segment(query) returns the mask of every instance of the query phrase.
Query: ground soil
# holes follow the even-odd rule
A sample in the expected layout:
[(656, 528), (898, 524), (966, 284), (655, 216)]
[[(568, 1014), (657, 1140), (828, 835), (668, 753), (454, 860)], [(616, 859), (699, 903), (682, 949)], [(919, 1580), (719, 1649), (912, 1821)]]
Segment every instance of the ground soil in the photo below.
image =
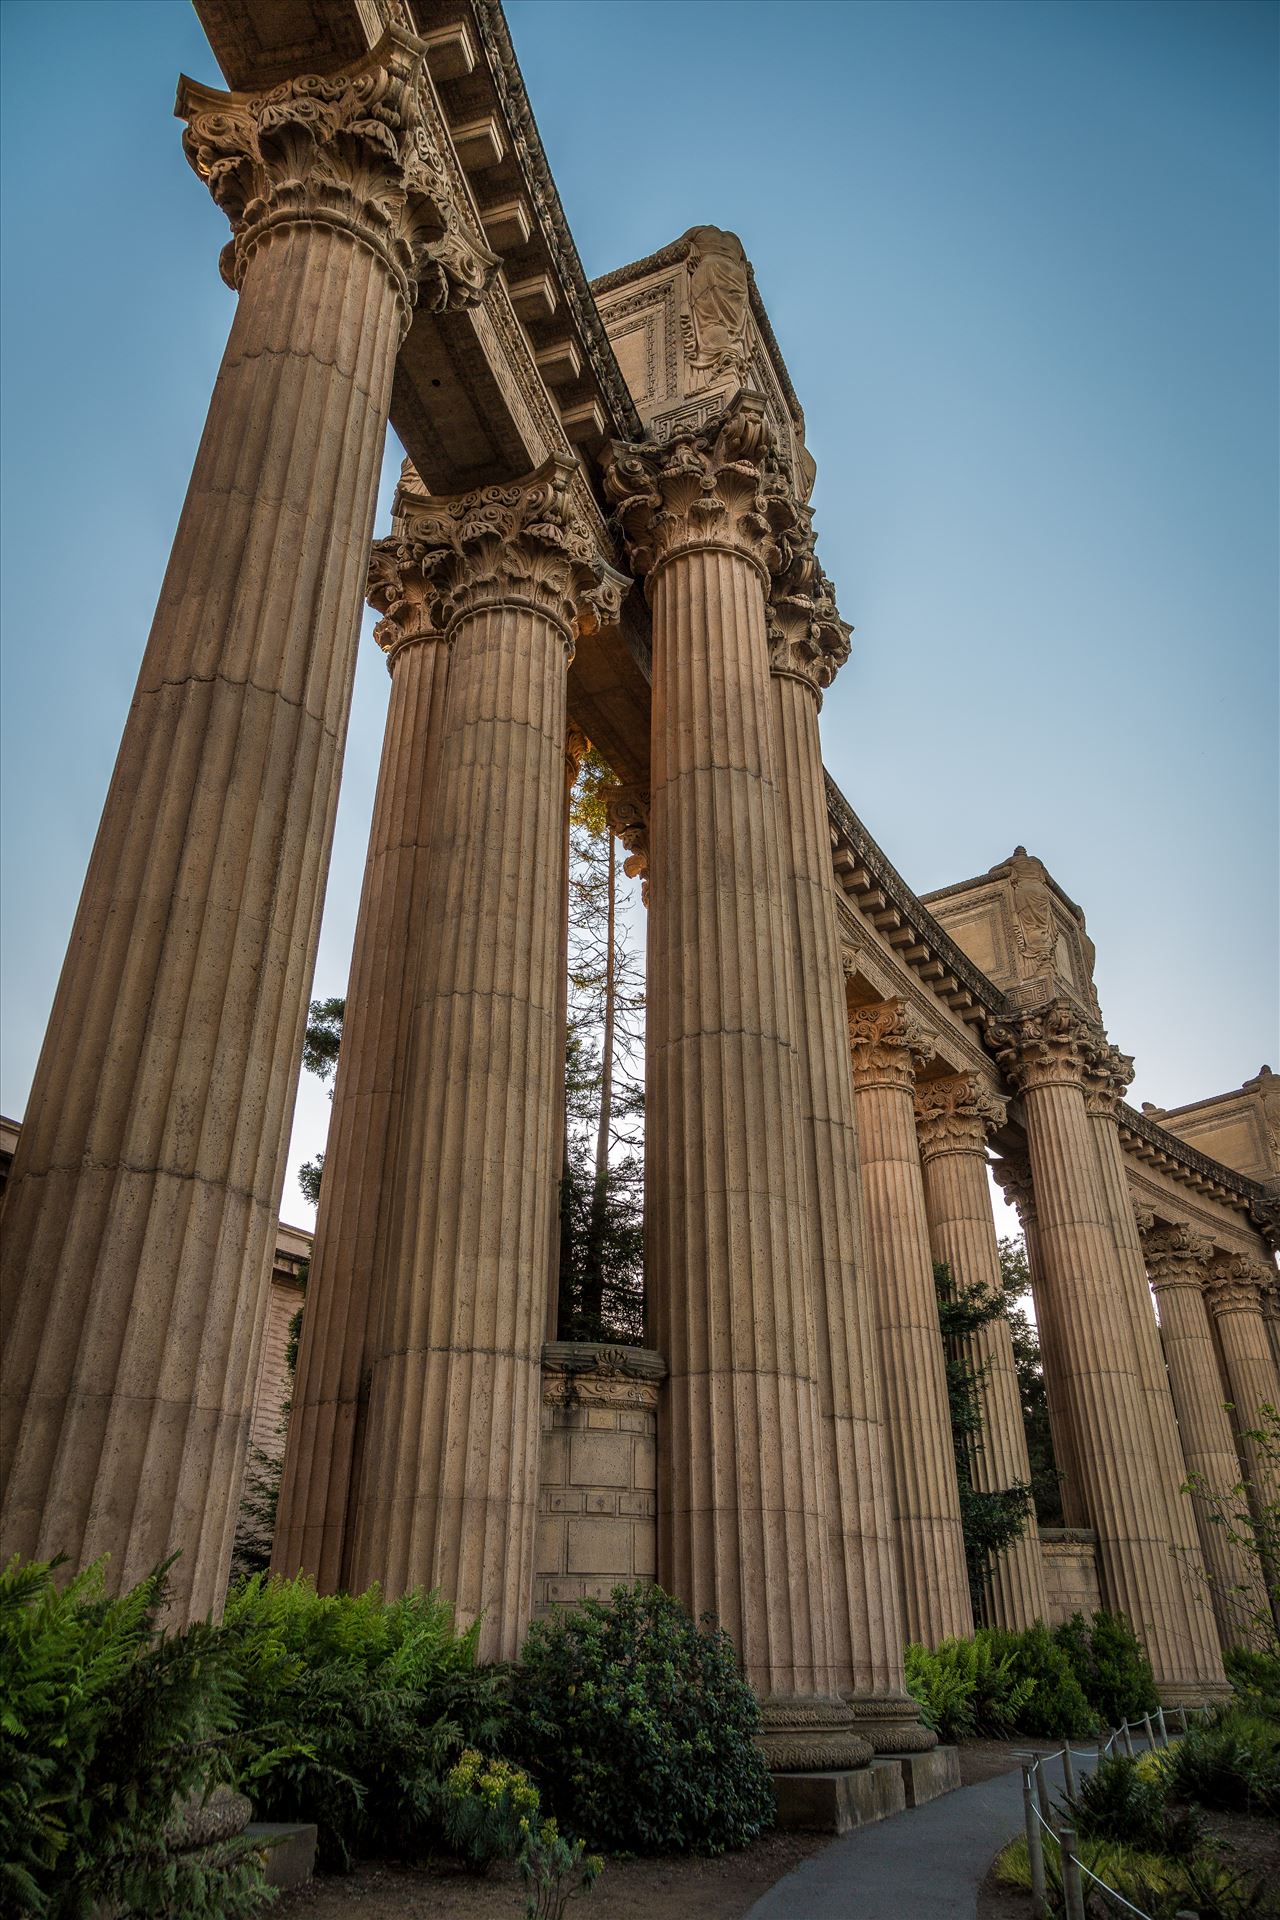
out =
[[(744, 1851), (709, 1859), (682, 1857), (610, 1862), (592, 1894), (569, 1906), (568, 1915), (585, 1920), (738, 1920), (772, 1884), (829, 1841), (821, 1835), (771, 1834)], [(415, 1867), (373, 1862), (346, 1876), (324, 1876), (280, 1899), (270, 1910), (274, 1920), (329, 1920), (440, 1920), (443, 1915), (461, 1920), (511, 1920), (523, 1912), (524, 1894), (513, 1871), (495, 1868), (483, 1879), (464, 1873), (450, 1860)]]

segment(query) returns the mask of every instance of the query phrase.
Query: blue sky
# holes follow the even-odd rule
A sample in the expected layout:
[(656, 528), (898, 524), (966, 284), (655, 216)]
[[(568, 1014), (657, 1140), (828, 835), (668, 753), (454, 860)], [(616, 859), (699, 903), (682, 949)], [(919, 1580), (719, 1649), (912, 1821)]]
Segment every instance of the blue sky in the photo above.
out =
[[(741, 233), (808, 418), (821, 553), (855, 629), (855, 652), (823, 709), (826, 761), (873, 833), (920, 892), (983, 870), (1023, 841), (1086, 909), (1108, 1028), (1139, 1065), (1133, 1097), (1171, 1104), (1228, 1088), (1278, 1056), (1279, 853), (1277, 7), (1248, 0), (893, 1), (511, 0), (508, 17), (551, 162), (589, 274), (650, 252), (697, 222)], [(182, 0), (4, 3), (3, 36), (4, 435), (2, 1109), (20, 1116), (232, 306), (215, 265), (226, 225), (183, 161), (171, 105), (178, 71), (219, 79), (196, 18)], [(343, 991), (386, 699), (383, 662), (368, 641), (361, 658), (315, 992)], [(328, 1102), (305, 1090), (292, 1162), (321, 1144)], [(285, 1216), (306, 1217), (291, 1179)]]

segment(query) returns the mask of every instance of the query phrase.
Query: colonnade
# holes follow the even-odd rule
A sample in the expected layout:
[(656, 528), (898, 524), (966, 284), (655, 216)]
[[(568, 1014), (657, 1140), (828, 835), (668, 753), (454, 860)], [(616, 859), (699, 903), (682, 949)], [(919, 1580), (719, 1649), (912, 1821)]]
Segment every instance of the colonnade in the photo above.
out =
[[(9, 1187), (2, 1552), (110, 1554), (114, 1581), (133, 1580), (176, 1547), (175, 1611), (194, 1618), (221, 1603), (331, 835), (363, 588), (378, 608), (391, 692), (286, 1459), (274, 1565), (336, 1585), (442, 1586), (493, 1658), (518, 1654), (531, 1602), (541, 1389), (561, 1147), (567, 673), (577, 643), (617, 619), (624, 592), (567, 452), (505, 482), (442, 498), (401, 488), (392, 538), (370, 543), (395, 356), (417, 300), (441, 309), (478, 300), (497, 265), (422, 159), (419, 42), (395, 31), (346, 71), (248, 97), (183, 86), (188, 155), (233, 222), (225, 269), (241, 295), (131, 711)], [(954, 1072), (918, 1009), (900, 997), (866, 1002), (843, 976), (817, 718), (822, 695), (850, 648), (763, 399), (749, 392), (666, 442), (614, 443), (603, 460), (602, 489), (653, 622), (648, 805), (647, 1274), (651, 1336), (667, 1363), (659, 1447), (659, 1579), (727, 1626), (762, 1704), (765, 1749), (780, 1770), (844, 1767), (930, 1743), (903, 1691), (903, 1644), (973, 1630), (934, 1281), (938, 1261), (966, 1291), (1000, 1284), (986, 1157), (1017, 1094), (1029, 1162), (1003, 1171), (1021, 1194), (1067, 1511), (1096, 1530), (1106, 1594), (1144, 1634), (1166, 1699), (1208, 1698), (1222, 1685), (1217, 1631), (1197, 1571), (1233, 1572), (1179, 1491), (1188, 1468), (1220, 1488), (1239, 1443), (1261, 1479), (1266, 1460), (1211, 1402), (1219, 1364), (1242, 1412), (1277, 1396), (1267, 1276), (1138, 1219), (1125, 1184), (1116, 1109), (1128, 1072), (1090, 1013), (1062, 995), (989, 1026), (989, 1071)], [(985, 1435), (968, 1468), (979, 1490), (1025, 1483), (1030, 1472), (1008, 1327), (995, 1319), (974, 1340)], [(1047, 1611), (1035, 1523), (989, 1572), (984, 1605), (996, 1624), (1023, 1627)], [(1163, 1354), (1146, 1284), (1149, 1266), (1165, 1311)]]

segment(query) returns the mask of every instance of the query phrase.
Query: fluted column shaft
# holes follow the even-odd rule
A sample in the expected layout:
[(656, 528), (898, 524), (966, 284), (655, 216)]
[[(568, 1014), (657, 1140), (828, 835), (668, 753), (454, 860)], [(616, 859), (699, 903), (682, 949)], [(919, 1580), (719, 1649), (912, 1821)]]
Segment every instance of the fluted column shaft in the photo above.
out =
[(907, 1639), (933, 1647), (944, 1637), (970, 1635), (973, 1629), (933, 1266), (914, 1116), (912, 1062), (924, 1052), (924, 1040), (904, 1003), (893, 1001), (853, 1010), (850, 1017), (856, 1120), (861, 1156), (868, 1261), (874, 1288), (897, 1557)]
[(1211, 1601), (1223, 1649), (1246, 1642), (1248, 1624), (1265, 1602), (1255, 1571), (1213, 1515), (1236, 1508), (1232, 1490), (1239, 1484), (1240, 1472), (1203, 1287), (1204, 1270), (1213, 1248), (1183, 1228), (1156, 1227), (1145, 1237), (1144, 1248), (1159, 1309), (1161, 1335), (1188, 1474), (1193, 1484), (1192, 1501)]
[[(972, 1075), (925, 1084), (916, 1099), (926, 1207), (933, 1258), (947, 1265), (958, 1291), (1001, 1292), (1001, 1267), (986, 1170), (985, 1132), (1003, 1118), (1005, 1103), (993, 1099)], [(1003, 1315), (978, 1328), (969, 1340), (967, 1357), (977, 1380), (983, 1430), (969, 1462), (972, 1484), (978, 1491), (995, 1492), (1030, 1483), (1031, 1473), (1009, 1322)], [(1028, 1510), (1022, 1535), (993, 1560), (985, 1580), (985, 1608), (991, 1625), (1017, 1630), (1047, 1618), (1042, 1551), (1034, 1511)]]
[(808, 675), (788, 670), (775, 659), (774, 710), (796, 968), (798, 1071), (807, 1201), (815, 1269), (814, 1322), (832, 1580), (833, 1652), (837, 1685), (865, 1704), (864, 1731), (882, 1751), (901, 1745), (903, 1688), (901, 1611), (895, 1562), (874, 1314), (862, 1243), (860, 1174), (839, 940), (834, 906), (829, 833), (819, 738), (817, 690)]
[(1142, 1387), (1153, 1442), (1157, 1489), (1163, 1509), (1165, 1534), (1179, 1569), (1195, 1670), (1209, 1672), (1217, 1667), (1220, 1649), (1195, 1516), (1189, 1497), (1182, 1493), (1187, 1469), (1132, 1200), (1128, 1188), (1116, 1114), (1117, 1101), (1128, 1082), (1130, 1062), (1116, 1050), (1109, 1049), (1095, 1058), (1094, 1069), (1086, 1085), (1086, 1104), (1090, 1117), (1101, 1182), (1117, 1258), (1135, 1373)]
[(1046, 1291), (1053, 1299), (1052, 1334), (1060, 1346), (1060, 1379), (1072, 1404), (1081, 1491), (1098, 1546), (1104, 1589), (1110, 1604), (1126, 1613), (1146, 1645), (1163, 1698), (1192, 1701), (1220, 1691), (1223, 1683), (1216, 1647), (1206, 1652), (1191, 1627), (1188, 1580), (1172, 1551), (1147, 1400), (1135, 1363), (1130, 1311), (1084, 1095), (1084, 1068), (1098, 1041), (1073, 1008), (1057, 1001), (996, 1034), (997, 1051), (1021, 1088), (1034, 1186)]
[(422, 547), (433, 616), (452, 649), (428, 859), (426, 910), (408, 1055), (385, 1269), (375, 1277), (380, 1302), (360, 1484), (349, 1549), (352, 1585), (378, 1580), (390, 1594), (438, 1585), (465, 1623), (482, 1616), (481, 1655), (511, 1659), (518, 1652), (531, 1607), (533, 1532), (537, 1490), (540, 1378), (559, 1136), (558, 1032), (567, 666), (578, 607), (603, 592), (603, 568), (572, 499), (574, 463), (556, 457), (525, 480), (459, 497), (402, 504), (407, 534)]
[(68, 1555), (75, 1566), (108, 1552), (112, 1585), (125, 1586), (181, 1547), (171, 1579), (177, 1617), (198, 1617), (222, 1601), (331, 838), (369, 538), (401, 316), (399, 289), (377, 253), (337, 226), (274, 227), (249, 260), (73, 930), (12, 1173), (6, 1213), (3, 1554)]
[(323, 1593), (342, 1585), (344, 1536), (377, 1313), (372, 1290), (379, 1230), (388, 1220), (405, 1061), (426, 908), (429, 840), (435, 800), (449, 657), (441, 635), (422, 619), (399, 623), (389, 618), (380, 623), (392, 684), (353, 953), (279, 1502), (272, 1563), (278, 1573), (310, 1572)]
[(1272, 1504), (1280, 1493), (1267, 1447), (1251, 1437), (1260, 1429), (1262, 1408), (1280, 1409), (1280, 1384), (1261, 1307), (1261, 1287), (1267, 1277), (1265, 1271), (1240, 1257), (1216, 1261), (1210, 1270), (1207, 1299), (1224, 1361), (1239, 1447), (1254, 1501), (1258, 1504)]

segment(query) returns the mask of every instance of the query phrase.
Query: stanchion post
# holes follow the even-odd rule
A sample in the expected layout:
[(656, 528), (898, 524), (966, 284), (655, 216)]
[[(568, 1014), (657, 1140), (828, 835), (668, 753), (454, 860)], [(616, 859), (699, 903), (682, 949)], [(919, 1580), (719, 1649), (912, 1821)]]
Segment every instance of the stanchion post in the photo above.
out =
[(1163, 1707), (1158, 1707), (1156, 1713), (1156, 1721), (1159, 1731), (1161, 1745), (1167, 1748), (1170, 1743), (1170, 1737)]
[(1059, 1834), (1061, 1865), (1066, 1920), (1085, 1920), (1085, 1913), (1081, 1877), (1076, 1852), (1076, 1835), (1073, 1827), (1064, 1825)]
[(1046, 1826), (1052, 1829), (1052, 1808), (1048, 1785), (1042, 1759), (1038, 1759), (1034, 1764), (1035, 1781), (1040, 1812)]
[(1156, 1744), (1155, 1734), (1152, 1719), (1150, 1713), (1144, 1713), (1143, 1718), (1149, 1749), (1154, 1749)]
[(1042, 1836), (1032, 1788), (1032, 1767), (1023, 1766), (1023, 1798), (1032, 1894), (1032, 1912), (1035, 1920), (1045, 1920), (1048, 1913)]
[(1121, 1733), (1126, 1754), (1131, 1760), (1134, 1756), (1134, 1747), (1129, 1724), (1127, 1721), (1122, 1724)]
[(1077, 1796), (1077, 1788), (1075, 1771), (1070, 1747), (1067, 1743), (1062, 1750), (1062, 1760), (1065, 1785), (1069, 1802), (1074, 1806)]

